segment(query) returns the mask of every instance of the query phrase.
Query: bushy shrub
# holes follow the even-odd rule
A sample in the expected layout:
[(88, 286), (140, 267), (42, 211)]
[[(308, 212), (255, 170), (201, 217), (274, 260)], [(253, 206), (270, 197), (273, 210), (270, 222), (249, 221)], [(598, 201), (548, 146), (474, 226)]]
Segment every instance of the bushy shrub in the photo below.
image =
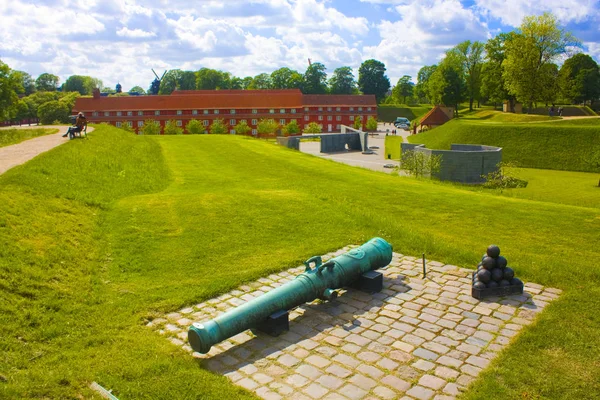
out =
[(213, 134), (228, 134), (228, 125), (226, 125), (223, 119), (215, 119), (212, 123), (210, 127), (210, 133)]
[(282, 128), (284, 135), (296, 135), (296, 134), (300, 133), (300, 128), (296, 120), (292, 120), (286, 125)]
[(177, 126), (177, 124), (175, 120), (170, 120), (165, 124), (164, 133), (166, 135), (181, 135), (183, 134), (183, 130), (181, 127)]
[(270, 135), (274, 134), (280, 129), (280, 125), (272, 119), (261, 119), (258, 124), (257, 127), (257, 132), (260, 134), (266, 135)]
[(188, 122), (188, 123), (185, 128), (188, 133), (191, 134), (202, 134), (206, 133), (206, 130), (202, 122), (203, 121), (195, 120), (197, 119), (193, 119)]
[(49, 101), (39, 106), (37, 114), (39, 119), (42, 124), (51, 124), (57, 121), (60, 123), (69, 123), (69, 118), (70, 110), (67, 103), (57, 100)]
[(497, 170), (482, 176), (485, 180), (483, 187), (491, 189), (499, 189), (501, 190), (511, 188), (523, 188), (527, 186), (528, 182), (517, 177), (514, 172), (516, 167), (516, 164), (512, 162), (500, 162), (497, 166)]
[(234, 128), (235, 131), (237, 135), (246, 135), (250, 132), (252, 128), (249, 126), (248, 125), (246, 121), (240, 121)]
[(303, 133), (311, 133), (315, 134), (323, 132), (322, 131), (322, 125), (315, 123), (317, 122), (312, 122), (308, 124), (308, 125), (303, 131)]
[(140, 130), (143, 135), (158, 135), (162, 132), (161, 131), (160, 123), (154, 120), (146, 120), (143, 126)]
[(416, 177), (433, 176), (439, 173), (441, 164), (442, 156), (440, 155), (430, 155), (423, 152), (410, 150), (412, 151), (404, 151), (401, 156), (400, 163), (400, 168), (406, 171), (411, 175)]

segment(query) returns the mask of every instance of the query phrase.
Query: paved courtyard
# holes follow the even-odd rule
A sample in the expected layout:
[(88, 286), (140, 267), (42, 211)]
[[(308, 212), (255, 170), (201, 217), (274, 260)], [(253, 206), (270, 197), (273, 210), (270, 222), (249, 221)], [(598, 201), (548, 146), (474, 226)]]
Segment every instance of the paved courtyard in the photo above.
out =
[[(384, 275), (384, 291), (371, 295), (352, 289), (341, 291), (338, 299), (332, 302), (313, 301), (290, 312), (290, 331), (276, 338), (246, 331), (216, 345), (205, 355), (194, 352), (187, 343), (187, 330), (191, 323), (205, 321), (287, 282), (305, 270), (303, 266), (263, 278), (218, 297), (154, 320), (147, 325), (200, 360), (205, 368), (227, 377), (235, 384), (252, 391), (263, 399), (454, 399), (526, 325), (530, 324), (549, 302), (557, 298), (562, 291), (526, 282), (524, 294), (478, 301), (470, 296), (470, 270), (427, 260), (427, 279), (422, 279), (422, 259), (394, 253), (391, 264), (381, 271)], [(344, 253), (354, 246), (323, 256), (325, 260)]]

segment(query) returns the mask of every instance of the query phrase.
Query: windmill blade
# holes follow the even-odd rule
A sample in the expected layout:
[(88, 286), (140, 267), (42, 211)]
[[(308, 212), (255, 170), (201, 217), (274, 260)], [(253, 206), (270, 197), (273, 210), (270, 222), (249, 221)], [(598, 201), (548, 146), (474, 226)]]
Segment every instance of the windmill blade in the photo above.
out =
[(166, 74), (167, 72), (167, 70), (165, 70), (165, 71), (160, 79), (162, 82), (162, 80)]
[(156, 77), (156, 79), (160, 80), (160, 79), (154, 70), (155, 69), (151, 69), (154, 74)]

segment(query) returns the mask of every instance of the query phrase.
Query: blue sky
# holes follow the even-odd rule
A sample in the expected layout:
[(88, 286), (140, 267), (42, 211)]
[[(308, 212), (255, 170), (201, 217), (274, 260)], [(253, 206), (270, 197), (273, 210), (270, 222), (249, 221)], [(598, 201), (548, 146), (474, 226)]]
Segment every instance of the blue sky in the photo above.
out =
[(114, 87), (119, 81), (126, 91), (137, 84), (147, 89), (153, 78), (152, 70), (179, 69), (194, 70), (204, 67), (221, 69), (242, 77), (275, 70), (284, 66), (303, 72), (310, 60), (324, 63), (330, 74), (337, 67), (349, 65), (356, 71), (364, 60), (374, 58), (386, 63), (388, 76), (394, 85), (403, 74), (415, 77), (422, 66), (437, 63), (447, 49), (464, 40), (486, 40), (499, 32), (512, 30), (520, 24), (524, 16), (550, 11), (554, 13), (562, 24), (584, 43), (583, 50), (600, 62), (600, 0), (547, 0), (535, 2), (528, 0), (210, 0), (199, 1), (177, 0), (40, 0), (36, 1), (0, 0), (0, 58), (12, 68), (27, 71), (35, 78), (44, 71), (58, 75), (63, 81), (72, 74), (90, 75), (102, 80), (106, 86)]

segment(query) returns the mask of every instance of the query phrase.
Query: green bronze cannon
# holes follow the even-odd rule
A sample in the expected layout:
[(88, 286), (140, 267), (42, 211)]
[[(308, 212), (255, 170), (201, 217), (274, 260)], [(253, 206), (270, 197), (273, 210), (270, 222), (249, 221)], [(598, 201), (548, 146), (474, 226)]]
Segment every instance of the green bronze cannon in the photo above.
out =
[[(213, 345), (248, 329), (270, 330), (262, 328), (274, 320), (285, 318), (285, 325), (287, 330), (287, 311), (315, 299), (332, 300), (338, 297), (336, 289), (351, 286), (360, 288), (373, 292), (381, 290), (382, 274), (373, 271), (388, 265), (392, 258), (392, 246), (382, 238), (374, 238), (361, 246), (323, 263), (320, 256), (313, 257), (305, 262), (306, 270), (291, 281), (241, 305), (207, 322), (193, 324), (188, 330), (188, 340), (194, 350), (201, 353), (207, 353)], [(274, 333), (279, 334), (281, 330), (274, 329)], [(315, 263), (314, 269), (309, 265)]]

